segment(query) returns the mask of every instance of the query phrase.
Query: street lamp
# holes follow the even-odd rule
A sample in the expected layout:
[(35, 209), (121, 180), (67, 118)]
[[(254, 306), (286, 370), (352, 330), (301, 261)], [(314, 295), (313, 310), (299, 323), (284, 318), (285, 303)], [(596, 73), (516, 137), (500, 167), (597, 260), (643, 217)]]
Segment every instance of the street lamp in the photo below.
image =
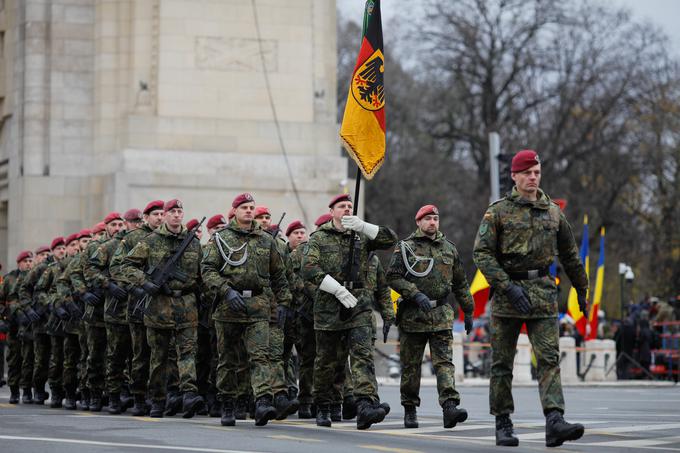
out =
[(625, 313), (625, 299), (624, 282), (629, 282), (627, 283), (632, 284), (635, 276), (631, 266), (625, 263), (619, 263), (620, 285), (620, 292), (621, 314), (621, 320), (623, 320)]

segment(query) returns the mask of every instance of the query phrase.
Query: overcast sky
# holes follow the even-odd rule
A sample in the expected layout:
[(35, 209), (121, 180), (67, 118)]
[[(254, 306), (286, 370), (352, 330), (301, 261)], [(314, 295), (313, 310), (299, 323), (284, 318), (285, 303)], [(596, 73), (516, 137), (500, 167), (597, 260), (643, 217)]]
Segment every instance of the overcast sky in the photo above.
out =
[[(671, 40), (672, 49), (676, 55), (680, 55), (680, 0), (600, 0), (604, 3), (609, 3), (613, 5), (630, 9), (637, 18), (643, 20), (648, 20), (662, 28), (667, 33)], [(336, 0), (338, 8), (344, 17), (353, 18), (360, 23), (363, 17), (363, 10), (366, 0)], [(413, 0), (406, 2), (402, 0), (382, 0), (381, 7), (384, 23), (388, 22), (396, 13), (394, 6), (403, 8), (405, 3), (416, 8), (420, 0)]]

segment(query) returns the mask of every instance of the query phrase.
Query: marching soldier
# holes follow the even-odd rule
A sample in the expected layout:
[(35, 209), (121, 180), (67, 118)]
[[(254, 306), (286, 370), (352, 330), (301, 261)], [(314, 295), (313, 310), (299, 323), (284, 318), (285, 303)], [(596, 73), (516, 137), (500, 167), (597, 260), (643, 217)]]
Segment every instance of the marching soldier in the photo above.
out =
[(484, 215), (476, 237), (473, 256), (476, 265), (486, 278), (494, 292), (491, 323), (492, 365), (490, 383), (490, 411), (496, 418), (496, 445), (517, 446), (519, 441), (514, 435), (510, 414), (515, 410), (511, 390), (513, 364), (517, 341), (522, 325), (526, 323), (529, 339), (536, 357), (539, 387), (543, 412), (546, 418), (546, 446), (553, 447), (561, 445), (566, 441), (579, 439), (584, 433), (584, 425), (567, 423), (563, 418), (564, 406), (559, 364), (560, 358), (558, 336), (556, 284), (549, 274), (549, 267), (557, 255), (577, 292), (580, 311), (587, 315), (587, 295), (588, 281), (569, 224), (557, 205), (539, 188), (541, 177), (541, 166), (538, 155), (532, 150), (522, 150), (512, 158), (511, 175), (515, 185), (509, 195), (491, 204)]
[(422, 359), (425, 347), (429, 343), (434, 368), (436, 374), (439, 403), (442, 408), (444, 428), (451, 428), (466, 420), (468, 415), (465, 409), (459, 408), (460, 396), (455, 387), (455, 370), (452, 360), (452, 329), (455, 310), (450, 296), (455, 296), (463, 311), (466, 333), (471, 332), (474, 304), (456, 247), (439, 229), (439, 212), (435, 205), (427, 205), (420, 208), (415, 217), (417, 228), (409, 237), (399, 242), (393, 254), (388, 271), (389, 285), (403, 297), (398, 309), (398, 323), (400, 338), (400, 357), (402, 365), (401, 390), (401, 403), (404, 407), (404, 427), (409, 428), (418, 428), (416, 409), (420, 404), (419, 396)]
[[(314, 389), (317, 408), (317, 426), (331, 426), (330, 409), (333, 382), (338, 361), (344, 364), (348, 356), (338, 358), (337, 347), (343, 336), (348, 344), (354, 386), (354, 395), (358, 408), (357, 429), (366, 429), (384, 419), (390, 407), (385, 403), (380, 404), (374, 368), (371, 319), (372, 298), (365, 286), (368, 260), (368, 255), (372, 250), (390, 248), (396, 241), (396, 234), (389, 228), (371, 224), (351, 214), (353, 205), (349, 194), (334, 197), (329, 204), (332, 220), (322, 225), (310, 238), (307, 252), (303, 260), (303, 273), (306, 279), (318, 287), (314, 308), (314, 316), (317, 350), (314, 373)], [(359, 237), (354, 241), (353, 260), (349, 259), (351, 237), (357, 233)], [(345, 268), (349, 261), (352, 269)]]

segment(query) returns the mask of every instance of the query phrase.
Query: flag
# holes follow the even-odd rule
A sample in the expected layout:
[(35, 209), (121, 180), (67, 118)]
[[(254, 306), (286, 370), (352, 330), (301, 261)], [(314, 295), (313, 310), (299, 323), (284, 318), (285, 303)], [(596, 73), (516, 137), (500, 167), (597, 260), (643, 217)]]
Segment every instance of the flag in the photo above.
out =
[(384, 64), (381, 17), (379, 0), (367, 0), (365, 8), (361, 45), (351, 81), (340, 131), (340, 136), (346, 149), (361, 170), (366, 179), (370, 181), (383, 163), (385, 158), (385, 136), (386, 132), (385, 119)]
[(478, 318), (483, 315), (486, 309), (486, 305), (489, 299), (490, 286), (483, 274), (478, 270), (477, 270), (470, 286), (470, 291), (474, 300), (474, 313), (473, 318)]
[(593, 298), (589, 315), (589, 320), (590, 330), (587, 339), (597, 339), (598, 319), (598, 313), (602, 297), (603, 289), (604, 270), (605, 250), (605, 228), (601, 226), (600, 233), (600, 237), (599, 254), (596, 272), (594, 288), (592, 292)]
[[(567, 313), (575, 322), (576, 327), (579, 333), (585, 338), (587, 322), (587, 318), (581, 312), (578, 306), (578, 301), (576, 291), (573, 286), (571, 287), (568, 299)], [(586, 214), (584, 217), (584, 223), (583, 232), (580, 249), (580, 258), (585, 267), (586, 275), (589, 276), (589, 252), (588, 229), (588, 218)]]

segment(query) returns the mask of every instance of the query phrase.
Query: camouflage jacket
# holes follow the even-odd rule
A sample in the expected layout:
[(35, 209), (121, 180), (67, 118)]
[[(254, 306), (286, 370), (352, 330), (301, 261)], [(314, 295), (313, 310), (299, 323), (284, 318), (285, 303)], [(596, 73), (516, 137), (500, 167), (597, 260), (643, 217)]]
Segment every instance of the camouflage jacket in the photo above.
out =
[[(278, 236), (274, 241), (276, 249), (280, 256), (285, 268), (286, 279), (291, 297), (290, 308), (295, 309), (295, 302), (294, 285), (296, 280), (290, 256), (290, 251), (286, 242)], [(271, 308), (270, 322), (277, 322), (277, 311), (276, 309), (278, 305), (276, 298), (273, 298)]]
[[(147, 327), (180, 329), (197, 326), (197, 314), (195, 294), (200, 271), (200, 258), (201, 248), (199, 239), (195, 237), (178, 261), (178, 269), (186, 275), (186, 282), (171, 278), (168, 282), (167, 287), (176, 294), (167, 294), (162, 290), (150, 298), (145, 308), (144, 323)], [(123, 260), (118, 271), (122, 274), (124, 280), (136, 287), (142, 286), (147, 280), (148, 274), (153, 268), (161, 264), (175, 252), (187, 235), (188, 231), (184, 226), (178, 235), (168, 230), (167, 226), (163, 224), (157, 229), (140, 240)]]
[[(586, 289), (588, 285), (587, 277), (569, 224), (557, 205), (546, 194), (539, 190), (537, 200), (532, 202), (522, 198), (514, 187), (510, 195), (491, 204), (484, 215), (475, 240), (473, 255), (474, 261), (495, 292), (492, 305), (492, 315), (521, 318), (551, 318), (557, 316), (557, 291), (554, 279), (549, 276), (528, 280), (511, 280), (509, 273), (545, 269), (559, 256), (561, 263), (574, 287)], [(521, 315), (507, 299), (505, 293), (512, 282), (527, 289), (532, 307), (529, 314)]]
[[(216, 294), (220, 301), (213, 314), (213, 320), (225, 322), (247, 322), (255, 320), (269, 320), (272, 315), (272, 301), (290, 308), (292, 299), (286, 276), (286, 268), (273, 237), (253, 223), (250, 229), (242, 230), (234, 218), (227, 227), (214, 233), (212, 240), (205, 248), (201, 267), (203, 280), (208, 290)], [(244, 298), (247, 308), (246, 313), (232, 311), (222, 300), (229, 287), (239, 292), (251, 291), (252, 297)], [(225, 256), (235, 263), (243, 259), (247, 255), (247, 259), (240, 265), (230, 264), (225, 260)]]
[(70, 276), (74, 290), (81, 296), (86, 291), (99, 295), (101, 302), (95, 306), (88, 304), (84, 304), (85, 313), (82, 319), (90, 325), (98, 327), (105, 327), (104, 318), (104, 306), (105, 294), (103, 289), (99, 284), (100, 282), (99, 277), (95, 278), (92, 276), (98, 274), (95, 272), (91, 272), (89, 268), (90, 259), (101, 245), (110, 239), (106, 235), (103, 239), (89, 241), (85, 251), (80, 254), (76, 265)]
[(18, 291), (18, 296), (20, 301), (21, 307), (31, 306), (41, 317), (39, 321), (32, 324), (34, 333), (46, 333), (45, 324), (48, 318), (48, 313), (49, 309), (48, 305), (41, 304), (37, 296), (36, 288), (39, 280), (47, 269), (49, 264), (54, 262), (54, 258), (50, 256), (39, 264), (31, 269), (22, 281)]
[(8, 320), (12, 323), (16, 323), (15, 314), (20, 308), (16, 286), (19, 280), (20, 271), (17, 268), (7, 273), (3, 278), (3, 282), (0, 288), (0, 301), (4, 306), (4, 318)]
[[(395, 323), (395, 315), (391, 297), (391, 291), (387, 281), (386, 275), (380, 259), (376, 254), (372, 253), (369, 257), (368, 268), (366, 279), (367, 289), (372, 293), (373, 299), (373, 308), (379, 312), (383, 322)], [(375, 332), (376, 326), (375, 319), (373, 322), (373, 327)]]
[(108, 285), (111, 278), (109, 268), (110, 263), (121, 241), (125, 236), (125, 231), (123, 230), (114, 237), (100, 242), (88, 260), (84, 263), (83, 274), (87, 283), (90, 288), (95, 288), (101, 291), (103, 302), (102, 306), (97, 307), (99, 312), (103, 312), (103, 318), (106, 323), (121, 324), (126, 324), (127, 301), (122, 302), (117, 300), (110, 295), (108, 289)]
[(397, 239), (396, 235), (391, 229), (381, 226), (375, 239), (370, 239), (362, 234), (358, 234), (359, 270), (356, 283), (363, 287), (352, 289), (351, 293), (358, 299), (357, 306), (350, 310), (350, 316), (346, 319), (341, 319), (341, 310), (342, 306), (335, 296), (318, 289), (320, 284), (327, 274), (342, 284), (346, 279), (345, 274), (349, 257), (349, 250), (351, 235), (356, 233), (348, 230), (343, 232), (335, 228), (333, 222), (328, 222), (311, 234), (306, 254), (303, 259), (303, 277), (316, 287), (314, 310), (314, 327), (318, 330), (342, 330), (355, 327), (366, 326), (371, 326), (372, 318), (373, 296), (367, 286), (368, 256), (371, 251), (381, 249), (386, 249), (394, 245)]
[[(42, 307), (47, 307), (48, 317), (48, 321), (56, 321), (50, 318), (57, 316), (53, 313), (54, 302), (56, 298), (57, 290), (56, 280), (63, 271), (65, 267), (66, 258), (59, 261), (53, 260), (47, 267), (36, 284), (34, 291), (34, 296), (37, 300), (37, 304)], [(53, 324), (52, 322), (48, 322), (47, 324)]]
[[(80, 257), (85, 253), (80, 252), (72, 256), (64, 258), (60, 263), (63, 269), (56, 281), (56, 293), (53, 305), (54, 308), (63, 307), (67, 302), (72, 301), (80, 307), (81, 311), (84, 310), (83, 303), (80, 299), (80, 292), (75, 290), (73, 286), (73, 281), (70, 276), (76, 271), (76, 267), (79, 266)], [(65, 332), (71, 334), (79, 334), (82, 332), (81, 319), (71, 318), (65, 325)], [(84, 283), (80, 285), (79, 290), (84, 291)], [(80, 281), (76, 278), (76, 282)]]
[(291, 269), (293, 272), (293, 281), (291, 287), (291, 291), (293, 298), (293, 306), (297, 313), (308, 321), (313, 321), (313, 309), (315, 286), (304, 281), (302, 274), (302, 266), (303, 258), (308, 246), (307, 241), (298, 245), (298, 247), (289, 253)]
[[(388, 272), (389, 285), (402, 296), (398, 306), (399, 316), (399, 327), (406, 332), (431, 332), (452, 329), (455, 314), (454, 305), (446, 300), (452, 301), (452, 294), (465, 314), (471, 317), (474, 309), (474, 303), (470, 293), (467, 279), (456, 247), (439, 230), (433, 240), (418, 229), (397, 245), (392, 256)], [(436, 300), (439, 306), (426, 313), (409, 300), (418, 292), (422, 292), (431, 300)], [(409, 265), (416, 274), (426, 271), (432, 258), (432, 270), (425, 276), (419, 277), (409, 272), (403, 258), (405, 252)], [(416, 261), (416, 256), (428, 259)]]

